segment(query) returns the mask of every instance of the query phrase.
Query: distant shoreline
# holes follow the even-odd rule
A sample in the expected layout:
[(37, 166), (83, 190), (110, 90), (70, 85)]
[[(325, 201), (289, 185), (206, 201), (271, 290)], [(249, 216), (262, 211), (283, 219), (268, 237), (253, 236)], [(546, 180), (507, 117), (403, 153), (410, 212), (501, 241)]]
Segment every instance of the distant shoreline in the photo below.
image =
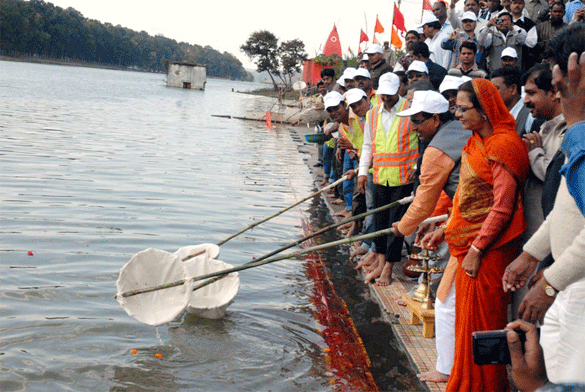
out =
[(101, 64), (89, 63), (81, 61), (67, 60), (63, 60), (48, 58), (44, 58), (28, 56), (20, 56), (16, 57), (3, 55), (0, 55), (0, 60), (5, 61), (35, 63), (45, 64), (74, 66), (90, 68), (94, 68), (114, 70), (129, 71), (137, 72), (154, 73), (159, 73), (157, 72), (153, 72), (145, 71), (134, 69)]

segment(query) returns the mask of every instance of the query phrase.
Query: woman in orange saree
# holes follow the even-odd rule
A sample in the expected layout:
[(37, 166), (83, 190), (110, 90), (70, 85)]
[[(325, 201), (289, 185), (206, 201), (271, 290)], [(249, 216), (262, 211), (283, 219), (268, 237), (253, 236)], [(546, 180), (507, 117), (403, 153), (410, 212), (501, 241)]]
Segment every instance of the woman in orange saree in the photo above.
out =
[(476, 331), (502, 329), (506, 326), (509, 295), (503, 291), (501, 280), (506, 267), (517, 255), (519, 248), (518, 238), (525, 229), (522, 194), (529, 166), (527, 150), (523, 142), (515, 131), (515, 121), (507, 109), (495, 87), (486, 79), (476, 79), (461, 86), (457, 96), (457, 117), (466, 129), (473, 131), (462, 153), (459, 186), (453, 201), (453, 209), (445, 228), (434, 234), (433, 240), (435, 244), (444, 237), (448, 244), (451, 255), (457, 258), (459, 264), (456, 275), (455, 358), (446, 391), (496, 392), (509, 390), (505, 365), (475, 365), (473, 360), (472, 341), (472, 332)]

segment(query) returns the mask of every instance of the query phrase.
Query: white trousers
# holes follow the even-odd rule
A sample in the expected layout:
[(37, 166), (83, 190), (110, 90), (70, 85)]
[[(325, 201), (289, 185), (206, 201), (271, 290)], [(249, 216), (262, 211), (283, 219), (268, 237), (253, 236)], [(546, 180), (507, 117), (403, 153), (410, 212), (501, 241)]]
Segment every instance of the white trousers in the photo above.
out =
[(448, 375), (450, 374), (454, 361), (455, 329), (455, 283), (453, 282), (444, 303), (437, 298), (435, 302), (435, 335), (437, 355), (436, 370), (441, 373)]
[(581, 280), (567, 287), (564, 291), (560, 292), (546, 314), (541, 329), (540, 342), (543, 348), (546, 368), (549, 380), (555, 383), (576, 383), (585, 384), (585, 280)]

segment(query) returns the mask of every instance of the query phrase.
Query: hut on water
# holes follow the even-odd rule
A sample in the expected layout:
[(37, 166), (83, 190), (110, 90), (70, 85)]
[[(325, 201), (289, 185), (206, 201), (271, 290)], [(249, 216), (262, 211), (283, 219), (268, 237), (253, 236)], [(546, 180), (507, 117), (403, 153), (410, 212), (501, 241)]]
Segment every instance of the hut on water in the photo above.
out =
[(174, 87), (188, 89), (195, 89), (204, 90), (206, 82), (206, 65), (202, 65), (190, 63), (178, 62), (169, 62), (167, 68), (167, 87)]

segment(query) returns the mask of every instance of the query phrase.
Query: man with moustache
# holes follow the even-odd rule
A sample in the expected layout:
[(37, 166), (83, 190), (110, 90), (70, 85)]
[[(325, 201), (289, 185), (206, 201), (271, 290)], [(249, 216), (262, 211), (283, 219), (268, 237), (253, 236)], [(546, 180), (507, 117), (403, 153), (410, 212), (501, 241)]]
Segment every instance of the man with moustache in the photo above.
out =
[(441, 24), (441, 31), (448, 35), (454, 30), (451, 24), (447, 19), (447, 8), (445, 2), (441, 1), (436, 1), (432, 6), (432, 11), (435, 16)]
[[(359, 166), (358, 188), (360, 192), (364, 194), (367, 183), (367, 174), (371, 163), (373, 163), (374, 198), (375, 208), (385, 205), (410, 195), (413, 189), (413, 183), (409, 175), (418, 158), (418, 137), (411, 129), (408, 118), (399, 118), (396, 113), (405, 109), (407, 102), (397, 93), (401, 82), (395, 74), (389, 74), (387, 80), (379, 86), (378, 93), (384, 103), (375, 107), (368, 112), (364, 129), (364, 141)], [(373, 254), (373, 264), (364, 281), (368, 283), (375, 279), (380, 278), (376, 283), (382, 285), (391, 284), (392, 263), (400, 261), (403, 242), (403, 238), (391, 235), (378, 237), (374, 239), (376, 250)], [(393, 209), (374, 214), (374, 227), (375, 231), (386, 229), (394, 222), (400, 219), (406, 210), (403, 205)]]
[(477, 38), (475, 34), (475, 28), (477, 24), (477, 17), (472, 11), (468, 11), (463, 14), (462, 18), (463, 32), (458, 29), (454, 30), (450, 35), (448, 39), (443, 41), (441, 45), (443, 49), (448, 50), (452, 52), (450, 65), (448, 69), (456, 68), (461, 62), (459, 54), (461, 44), (468, 41), (473, 42), (478, 45)]
[(375, 106), (379, 104), (379, 98), (376, 93), (373, 87), (372, 82), (371, 76), (369, 71), (363, 68), (358, 68), (355, 73), (354, 78), (357, 88), (362, 89), (366, 94), (372, 106)]
[(388, 72), (392, 72), (392, 67), (387, 63), (383, 56), (383, 50), (381, 46), (377, 44), (373, 44), (367, 47), (365, 52), (369, 57), (369, 62), (370, 66), (369, 71), (372, 84), (372, 87), (374, 90), (378, 88), (378, 81), (381, 75)]

